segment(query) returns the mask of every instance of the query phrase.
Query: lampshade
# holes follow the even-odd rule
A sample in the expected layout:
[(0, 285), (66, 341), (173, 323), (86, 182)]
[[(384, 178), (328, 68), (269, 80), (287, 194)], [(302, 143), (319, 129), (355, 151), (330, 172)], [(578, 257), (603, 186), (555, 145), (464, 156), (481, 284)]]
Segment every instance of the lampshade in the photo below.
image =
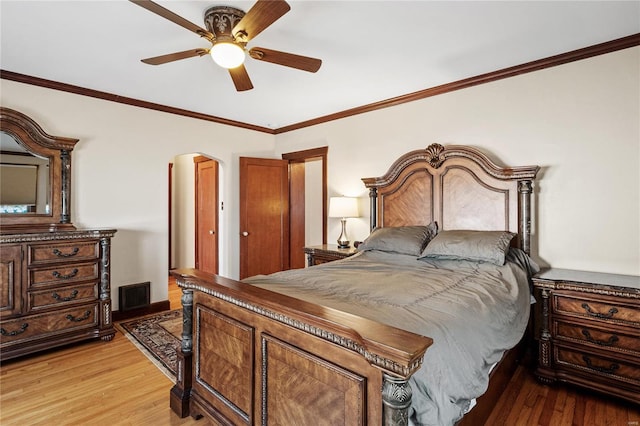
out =
[(220, 66), (228, 69), (237, 67), (243, 63), (245, 59), (245, 52), (239, 45), (229, 42), (218, 42), (210, 49), (210, 54), (214, 61)]
[(332, 217), (338, 217), (342, 218), (353, 217), (359, 217), (358, 201), (357, 198), (351, 197), (330, 197), (329, 216)]

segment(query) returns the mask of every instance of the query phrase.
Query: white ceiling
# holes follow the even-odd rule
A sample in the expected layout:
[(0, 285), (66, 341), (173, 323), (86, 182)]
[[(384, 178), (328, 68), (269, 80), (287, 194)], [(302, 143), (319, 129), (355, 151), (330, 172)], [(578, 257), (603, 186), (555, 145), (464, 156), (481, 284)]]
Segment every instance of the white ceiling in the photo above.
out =
[[(640, 32), (640, 1), (324, 1), (290, 0), (291, 10), (249, 43), (248, 48), (259, 46), (323, 59), (321, 70), (313, 74), (247, 58), (246, 66), (255, 89), (237, 93), (227, 71), (216, 66), (208, 55), (157, 66), (142, 64), (139, 59), (210, 45), (193, 33), (128, 1), (26, 1), (0, 0), (1, 69), (264, 127), (278, 128), (470, 77), (608, 41)], [(204, 11), (214, 5), (229, 5), (247, 11), (255, 2), (226, 0), (156, 2), (202, 27)]]

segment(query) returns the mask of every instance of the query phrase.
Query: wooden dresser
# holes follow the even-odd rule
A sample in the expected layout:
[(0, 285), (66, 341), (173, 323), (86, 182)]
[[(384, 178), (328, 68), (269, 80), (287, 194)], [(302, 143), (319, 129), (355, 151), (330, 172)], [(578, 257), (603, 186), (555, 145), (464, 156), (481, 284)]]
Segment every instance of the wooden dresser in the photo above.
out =
[(356, 248), (352, 247), (344, 248), (340, 248), (336, 245), (324, 244), (323, 245), (304, 247), (304, 251), (307, 256), (307, 262), (308, 266), (312, 266), (345, 258), (357, 253)]
[(30, 117), (18, 111), (0, 106), (0, 134), (3, 140), (3, 148), (0, 152), (0, 164), (10, 171), (16, 167), (29, 173), (4, 174), (3, 190), (0, 194), (0, 361), (90, 338), (112, 339), (115, 333), (112, 321), (112, 309), (110, 285), (110, 242), (116, 231), (112, 229), (76, 229), (71, 220), (72, 167), (72, 151), (79, 139), (49, 135)]
[(115, 332), (111, 317), (112, 306), (110, 291), (110, 240), (116, 230), (75, 230), (45, 233), (0, 235), (0, 358), (3, 360), (85, 339), (96, 338), (111, 340)]
[(541, 381), (548, 383), (559, 381), (571, 383), (619, 397), (640, 404), (640, 277), (632, 276), (554, 269), (550, 269), (535, 276), (533, 280), (537, 300), (542, 304), (537, 310), (536, 323), (538, 327), (539, 356), (536, 374)]

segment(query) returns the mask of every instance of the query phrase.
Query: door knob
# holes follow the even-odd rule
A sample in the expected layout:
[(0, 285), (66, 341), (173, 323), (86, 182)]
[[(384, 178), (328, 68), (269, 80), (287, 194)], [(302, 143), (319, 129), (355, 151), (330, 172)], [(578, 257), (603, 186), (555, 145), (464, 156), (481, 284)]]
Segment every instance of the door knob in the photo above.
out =
[(244, 231), (243, 233), (242, 231), (242, 236), (246, 237), (250, 234), (246, 231)]
[(211, 235), (215, 234), (215, 231), (213, 230), (209, 230), (209, 234)]

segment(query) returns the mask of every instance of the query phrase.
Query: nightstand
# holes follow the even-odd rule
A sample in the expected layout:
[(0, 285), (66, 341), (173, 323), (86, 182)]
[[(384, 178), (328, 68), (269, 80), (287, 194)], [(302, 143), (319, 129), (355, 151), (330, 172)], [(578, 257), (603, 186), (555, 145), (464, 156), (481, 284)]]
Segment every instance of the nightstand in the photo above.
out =
[(539, 344), (538, 366), (535, 374), (542, 382), (551, 383), (558, 381), (567, 382), (619, 397), (640, 404), (640, 277), (633, 276), (555, 269), (549, 269), (534, 276), (533, 281), (536, 298), (541, 305), (536, 312), (537, 339)]
[(356, 249), (352, 246), (348, 248), (340, 248), (336, 245), (328, 244), (323, 245), (304, 247), (304, 251), (307, 256), (308, 266), (312, 266), (345, 258), (357, 253)]

